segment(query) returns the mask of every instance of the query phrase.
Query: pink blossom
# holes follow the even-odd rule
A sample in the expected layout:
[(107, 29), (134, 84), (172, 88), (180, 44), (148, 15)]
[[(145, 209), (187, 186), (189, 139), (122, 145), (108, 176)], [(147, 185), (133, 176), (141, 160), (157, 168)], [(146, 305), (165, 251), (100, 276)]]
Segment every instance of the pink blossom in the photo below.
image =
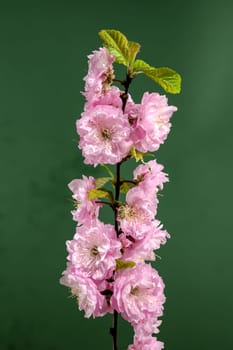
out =
[(171, 127), (170, 120), (172, 114), (178, 109), (174, 106), (168, 106), (166, 96), (162, 96), (157, 93), (150, 93), (146, 92), (143, 96), (141, 103), (141, 105), (136, 105), (128, 111), (128, 117), (133, 120), (132, 127), (132, 132), (131, 136), (135, 145), (136, 149), (142, 152), (152, 151), (156, 151), (160, 146), (166, 139)]
[[(152, 266), (145, 262), (156, 260), (155, 250), (165, 243), (170, 236), (155, 217), (157, 213), (158, 199), (158, 192), (168, 180), (167, 174), (163, 172), (163, 167), (155, 159), (137, 166), (133, 173), (134, 180), (130, 181), (133, 185), (126, 194), (125, 202), (122, 202), (122, 186), (123, 180), (118, 166), (115, 184), (115, 199), (110, 204), (114, 212), (115, 226), (103, 223), (98, 219), (99, 209), (105, 203), (89, 197), (90, 191), (96, 189), (95, 179), (91, 176), (73, 180), (68, 185), (73, 194), (76, 206), (72, 212), (73, 218), (78, 224), (73, 239), (66, 242), (68, 254), (67, 259), (67, 266), (59, 282), (70, 288), (72, 295), (76, 297), (79, 306), (79, 310), (83, 310), (86, 318), (103, 316), (114, 311), (121, 314), (124, 319), (131, 323), (135, 333), (133, 344), (129, 345), (128, 350), (160, 350), (164, 349), (164, 344), (151, 335), (158, 333), (161, 322), (159, 318), (163, 313), (163, 305), (165, 300), (163, 280)], [(84, 158), (84, 163), (96, 166), (100, 164), (117, 164), (131, 158), (131, 151), (135, 149), (143, 153), (157, 151), (166, 139), (171, 127), (170, 120), (177, 107), (168, 105), (167, 97), (156, 93), (145, 92), (140, 104), (136, 104), (128, 92), (130, 80), (122, 81), (126, 91), (122, 91), (117, 87), (112, 85), (115, 79), (113, 64), (116, 58), (103, 46), (88, 56), (88, 72), (84, 78), (85, 84), (83, 95), (85, 99), (84, 110), (76, 124), (79, 141), (78, 146)], [(130, 267), (117, 266), (126, 261)]]
[(148, 226), (156, 214), (157, 202), (156, 196), (148, 196), (142, 187), (136, 186), (128, 190), (126, 197), (126, 203), (118, 209), (118, 219), (120, 223), (121, 229), (126, 235), (129, 235), (136, 239), (140, 239), (146, 234), (148, 230)]
[(108, 50), (104, 47), (102, 47), (98, 49), (100, 50), (94, 50), (92, 54), (88, 56), (88, 66), (89, 64), (88, 74), (91, 75), (98, 77), (105, 75), (108, 70), (111, 66), (114, 61), (114, 56), (110, 54)]
[(89, 177), (83, 176), (83, 179), (76, 179), (71, 181), (68, 185), (69, 188), (73, 193), (72, 197), (74, 198), (77, 204), (76, 209), (72, 211), (73, 219), (79, 223), (83, 224), (91, 220), (95, 220), (98, 218), (99, 208), (103, 205), (98, 203), (94, 200), (88, 200), (88, 193), (91, 189), (95, 189), (95, 179), (91, 176)]
[(165, 301), (165, 297), (163, 292), (164, 288), (164, 284), (157, 271), (148, 264), (137, 264), (135, 267), (117, 271), (113, 289), (113, 295), (111, 299), (111, 304), (114, 309), (121, 314), (123, 318), (133, 324), (153, 318), (156, 318), (162, 315), (163, 309), (163, 304)]
[(109, 52), (106, 48), (101, 48), (95, 51), (90, 55), (88, 57), (88, 74), (84, 77), (85, 83), (85, 90), (84, 94), (87, 100), (93, 100), (96, 96), (101, 95), (104, 90), (106, 90), (111, 83), (114, 76), (112, 64), (115, 58)]
[(168, 182), (168, 178), (166, 173), (162, 172), (163, 168), (164, 168), (162, 164), (158, 164), (156, 160), (152, 160), (148, 162), (140, 165), (135, 169), (133, 173), (134, 175), (134, 179), (148, 194), (154, 191), (153, 190), (157, 192), (157, 189), (163, 189), (163, 183)]
[[(140, 208), (144, 210), (146, 214), (147, 217), (153, 219), (156, 214), (157, 206), (157, 202), (158, 202), (155, 191), (153, 191), (153, 188), (147, 189), (147, 187), (145, 192), (145, 187), (141, 186), (135, 186), (128, 191), (126, 195), (126, 201), (130, 206)], [(148, 193), (152, 194), (148, 196)], [(145, 220), (142, 221), (145, 222)]]
[(134, 336), (134, 342), (133, 344), (128, 346), (128, 350), (160, 350), (164, 349), (164, 343), (163, 343), (159, 341), (154, 337), (150, 336), (143, 338), (139, 338), (141, 337)]
[(155, 334), (159, 333), (159, 331), (158, 327), (161, 325), (162, 321), (157, 319), (158, 318), (148, 318), (148, 319), (141, 321), (137, 322), (139, 323), (134, 323), (132, 324), (134, 328), (135, 336), (138, 338), (145, 338), (151, 335), (151, 334)]
[(82, 118), (77, 121), (77, 131), (80, 136), (79, 148), (82, 149), (82, 153), (85, 158), (84, 162), (87, 164), (92, 164), (95, 166), (102, 163), (113, 164), (120, 162), (123, 158), (127, 156), (132, 146), (132, 142), (129, 137), (130, 133), (130, 125), (120, 109), (107, 105), (98, 105), (83, 113)]
[(111, 312), (111, 309), (107, 303), (106, 298), (101, 294), (96, 285), (92, 279), (85, 276), (73, 268), (68, 268), (63, 272), (63, 276), (60, 279), (60, 283), (70, 288), (72, 295), (76, 296), (78, 302), (79, 310), (85, 310), (85, 317), (88, 318), (92, 315), (96, 317), (105, 315), (107, 312)]
[(114, 86), (113, 86), (106, 91), (104, 91), (100, 94), (93, 95), (91, 99), (90, 97), (85, 104), (84, 109), (84, 111), (87, 111), (92, 108), (98, 105), (108, 105), (121, 109), (122, 107), (122, 100), (120, 96), (121, 95), (121, 91), (118, 87)]
[(127, 235), (123, 232), (120, 236), (121, 241), (123, 246), (123, 254), (122, 258), (125, 260), (131, 260), (137, 263), (146, 261), (154, 261), (156, 258), (154, 251), (160, 248), (161, 244), (165, 244), (167, 240), (170, 236), (166, 230), (162, 230), (162, 226), (158, 220), (154, 220), (148, 225), (144, 226), (145, 234), (142, 238), (138, 240), (131, 236)]
[(95, 280), (100, 280), (110, 278), (116, 266), (116, 259), (121, 258), (121, 245), (118, 239), (117, 239), (115, 230), (113, 226), (109, 224), (104, 224), (99, 221), (94, 222), (96, 223), (86, 224), (78, 228), (73, 240), (67, 242), (68, 259), (74, 267), (78, 269), (87, 276), (92, 278)]

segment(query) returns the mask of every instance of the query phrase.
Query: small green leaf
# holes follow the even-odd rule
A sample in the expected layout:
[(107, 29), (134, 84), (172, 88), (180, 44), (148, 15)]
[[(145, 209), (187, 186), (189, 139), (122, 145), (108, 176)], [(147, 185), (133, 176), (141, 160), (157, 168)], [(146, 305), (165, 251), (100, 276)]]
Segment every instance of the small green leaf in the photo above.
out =
[(128, 41), (124, 34), (123, 34), (119, 31), (111, 29), (109, 30), (101, 30), (99, 33), (100, 38), (103, 40), (105, 46), (109, 51), (111, 54), (115, 56), (115, 59), (117, 63), (122, 64), (126, 66), (128, 66), (129, 62), (129, 53), (130, 53), (128, 45)]
[(171, 69), (167, 67), (162, 67), (158, 68), (152, 68), (144, 71), (144, 74), (150, 78), (158, 83), (166, 92), (176, 94), (180, 93), (181, 89), (181, 77), (178, 73)]
[(139, 59), (135, 61), (133, 66), (133, 70), (137, 73), (143, 73), (144, 71), (144, 70), (152, 68), (150, 65), (145, 62), (146, 61), (140, 60)]
[(132, 67), (134, 63), (136, 56), (140, 50), (141, 46), (139, 43), (131, 41), (128, 41), (129, 53), (129, 63), (130, 67)]
[(110, 168), (106, 165), (104, 164), (100, 164), (108, 173), (110, 175), (111, 179), (114, 179), (114, 175)]
[(130, 189), (135, 186), (133, 183), (127, 182), (122, 182), (122, 184), (120, 186), (120, 192), (126, 194), (129, 190)]
[(157, 68), (151, 66), (144, 61), (142, 60), (137, 60), (134, 62), (133, 69), (133, 73), (134, 75), (138, 74), (143, 73), (150, 78), (159, 84), (166, 92), (175, 94), (180, 93), (181, 89), (181, 77), (177, 72), (172, 69), (167, 67), (163, 67)]
[(113, 196), (112, 192), (104, 189), (92, 189), (88, 191), (88, 199), (90, 200), (98, 198), (106, 198), (110, 200), (111, 201), (113, 201)]
[(136, 264), (135, 262), (131, 261), (125, 261), (121, 259), (117, 259), (116, 262), (116, 267), (117, 271), (119, 269), (127, 268), (131, 268), (135, 266)]
[(95, 188), (98, 189), (102, 188), (105, 184), (112, 180), (112, 178), (110, 177), (103, 177), (95, 179)]
[(143, 156), (145, 155), (145, 154), (136, 150), (134, 146), (133, 146), (130, 152), (130, 154), (134, 159), (135, 157), (136, 162), (140, 161), (144, 162)]
[(146, 152), (145, 154), (144, 152), (144, 156), (154, 157), (153, 158), (156, 156), (154, 154), (150, 152)]

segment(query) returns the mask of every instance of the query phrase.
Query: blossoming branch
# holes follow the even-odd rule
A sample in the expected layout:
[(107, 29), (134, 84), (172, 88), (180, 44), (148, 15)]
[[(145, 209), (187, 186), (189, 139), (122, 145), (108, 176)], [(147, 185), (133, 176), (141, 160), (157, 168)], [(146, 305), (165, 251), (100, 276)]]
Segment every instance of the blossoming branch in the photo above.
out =
[[(117, 331), (119, 314), (132, 325), (134, 332), (133, 344), (128, 346), (128, 350), (161, 350), (165, 345), (153, 335), (158, 333), (165, 300), (163, 280), (149, 262), (157, 260), (155, 252), (170, 236), (156, 217), (158, 202), (158, 192), (168, 180), (167, 174), (163, 172), (163, 166), (154, 159), (146, 162), (145, 157), (154, 157), (151, 153), (157, 151), (166, 139), (171, 127), (170, 119), (177, 108), (168, 104), (167, 97), (156, 92), (144, 92), (140, 103), (135, 103), (129, 91), (131, 83), (140, 74), (144, 74), (157, 83), (168, 93), (180, 93), (181, 79), (179, 74), (167, 67), (153, 67), (144, 61), (136, 58), (140, 50), (140, 44), (128, 40), (121, 32), (114, 30), (102, 30), (99, 34), (105, 46), (93, 52), (88, 58), (88, 72), (84, 79), (85, 85), (83, 94), (85, 98), (84, 110), (76, 125), (78, 134), (80, 138), (78, 146), (84, 158), (84, 163), (96, 166), (100, 165), (107, 171), (106, 176), (97, 179), (83, 175), (82, 179), (75, 179), (68, 183), (76, 205), (72, 212), (73, 220), (77, 222), (76, 231), (72, 240), (66, 242), (68, 252), (66, 269), (59, 282), (70, 288), (73, 295), (77, 297), (79, 309), (85, 311), (85, 317), (99, 317), (109, 313), (113, 314), (113, 324), (110, 330), (114, 350), (118, 350), (118, 340)], [(121, 178), (121, 166), (133, 157), (138, 164), (134, 170), (132, 178)], [(99, 217), (99, 212), (105, 204), (113, 209), (112, 224), (102, 222)], [(115, 78), (114, 67), (115, 62), (126, 67), (125, 81)], [(115, 175), (109, 165), (116, 165)], [(109, 184), (113, 189), (106, 188)]]

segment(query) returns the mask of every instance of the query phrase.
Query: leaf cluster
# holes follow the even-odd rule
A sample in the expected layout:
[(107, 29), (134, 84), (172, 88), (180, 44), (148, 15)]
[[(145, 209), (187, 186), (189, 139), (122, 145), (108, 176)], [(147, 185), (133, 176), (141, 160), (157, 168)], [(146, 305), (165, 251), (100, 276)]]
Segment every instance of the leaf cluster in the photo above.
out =
[(119, 31), (111, 29), (106, 30), (101, 30), (99, 33), (100, 38), (102, 39), (104, 45), (115, 58), (116, 62), (123, 65), (127, 67), (127, 72), (128, 76), (132, 79), (138, 75), (143, 74), (150, 78), (158, 84), (168, 93), (176, 94), (180, 93), (181, 89), (181, 77), (179, 73), (172, 69), (167, 67), (154, 67), (150, 65), (146, 62), (140, 59), (135, 59), (140, 50), (141, 46), (139, 43), (133, 41), (129, 41), (124, 34)]

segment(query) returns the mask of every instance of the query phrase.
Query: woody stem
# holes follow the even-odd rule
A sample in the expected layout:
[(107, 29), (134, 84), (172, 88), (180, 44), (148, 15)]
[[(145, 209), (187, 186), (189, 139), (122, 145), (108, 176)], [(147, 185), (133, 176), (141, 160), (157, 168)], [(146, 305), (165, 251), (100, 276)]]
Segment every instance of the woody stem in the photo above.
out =
[[(117, 236), (118, 238), (120, 234), (119, 226), (117, 218), (118, 210), (118, 203), (120, 195), (120, 188), (121, 184), (120, 175), (120, 170), (121, 162), (120, 162), (116, 164), (116, 172), (115, 193), (115, 202), (116, 204), (114, 208), (114, 213), (115, 229)], [(117, 339), (118, 319), (118, 313), (115, 309), (114, 311), (113, 320), (113, 326), (110, 330), (111, 336), (112, 334), (113, 344), (113, 350), (118, 350)], [(126, 80), (121, 84), (124, 85), (125, 89), (124, 93), (121, 95), (122, 103), (122, 110), (124, 113), (126, 105), (128, 97), (128, 92), (130, 84), (132, 80), (132, 78), (127, 73)]]

